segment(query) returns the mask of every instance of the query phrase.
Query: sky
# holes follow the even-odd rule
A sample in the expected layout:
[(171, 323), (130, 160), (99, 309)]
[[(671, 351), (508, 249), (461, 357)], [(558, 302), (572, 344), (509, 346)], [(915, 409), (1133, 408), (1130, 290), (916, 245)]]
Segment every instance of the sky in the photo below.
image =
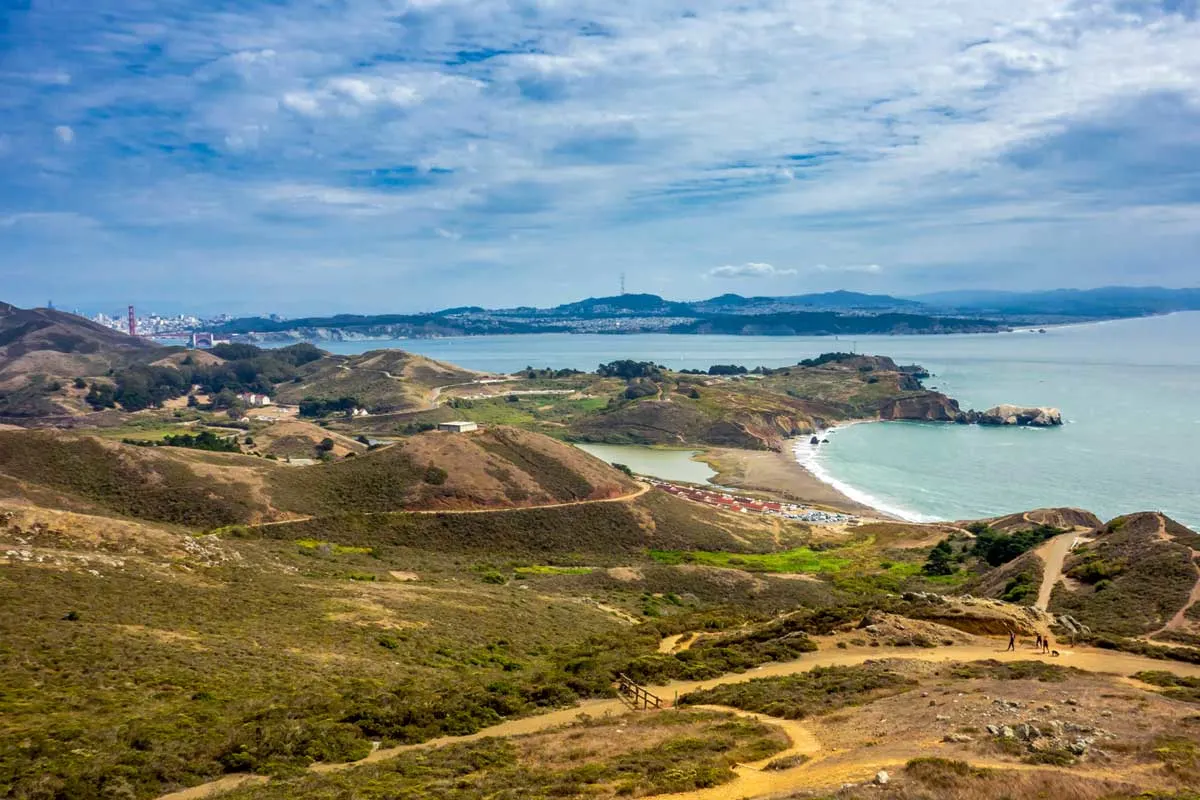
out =
[(1200, 285), (1200, 33), (1196, 0), (747, 0), (743, 2), (647, 0), (0, 0), (0, 300), (108, 311), (133, 303), (147, 310), (245, 313), (412, 312), (458, 305), (548, 305), (618, 292), (622, 273), (628, 290), (686, 300), (723, 294), (772, 295), (839, 289), (906, 295), (962, 288), (1035, 289), (1123, 284)]

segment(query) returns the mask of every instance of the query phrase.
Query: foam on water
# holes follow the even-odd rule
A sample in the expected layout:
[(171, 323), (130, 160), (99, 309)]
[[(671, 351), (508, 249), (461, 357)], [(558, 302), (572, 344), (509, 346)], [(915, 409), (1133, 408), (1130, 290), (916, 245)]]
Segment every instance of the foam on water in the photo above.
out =
[(828, 472), (822, 462), (822, 451), (832, 445), (838, 431), (863, 422), (846, 422), (839, 427), (815, 434), (818, 439), (829, 439), (829, 445), (811, 445), (811, 437), (800, 437), (793, 443), (793, 453), (798, 463), (820, 481), (830, 486), (853, 501), (906, 521), (913, 522), (933, 522), (935, 518), (923, 515), (883, 501), (863, 490), (835, 478)]

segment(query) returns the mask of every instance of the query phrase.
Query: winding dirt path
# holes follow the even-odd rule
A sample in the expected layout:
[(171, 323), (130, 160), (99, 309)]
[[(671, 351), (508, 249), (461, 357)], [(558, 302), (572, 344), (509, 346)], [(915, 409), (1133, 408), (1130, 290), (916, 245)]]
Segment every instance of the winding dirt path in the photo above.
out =
[[(829, 666), (850, 666), (885, 658), (933, 662), (968, 661), (991, 659), (1006, 662), (1036, 659), (1040, 656), (1027, 651), (1006, 652), (1003, 640), (995, 643), (953, 646), (919, 651), (864, 647), (820, 650), (789, 662), (771, 663), (751, 670), (702, 681), (677, 681), (649, 688), (669, 703), (688, 692), (763, 678), (791, 675)], [(926, 750), (917, 746), (911, 755), (865, 756), (861, 762), (831, 764), (827, 776), (814, 763), (776, 772), (763, 771), (766, 762), (738, 766), (735, 782), (695, 792), (661, 796), (679, 800), (719, 800), (736, 797), (753, 797), (794, 789), (819, 787), (839, 783), (832, 778), (858, 770), (857, 776), (873, 774), (874, 770), (903, 763)], [(577, 706), (536, 716), (515, 719), (463, 736), (444, 736), (418, 744), (377, 749), (360, 761), (335, 764), (313, 764), (309, 770), (319, 773), (340, 771), (364, 764), (386, 760), (410, 751), (439, 747), (493, 737), (510, 737), (542, 732), (577, 721), (580, 714), (594, 716), (629, 713), (628, 707), (620, 698), (584, 701)], [(1053, 663), (1127, 678), (1140, 671), (1167, 670), (1183, 676), (1200, 677), (1200, 665), (1151, 659), (1133, 654), (1088, 648), (1060, 651), (1060, 658), (1042, 657)], [(814, 734), (801, 723), (757, 715), (753, 717), (781, 727), (792, 741), (791, 748), (767, 761), (788, 754), (811, 755), (821, 748)], [(240, 781), (258, 776), (228, 776), (215, 782), (163, 796), (157, 800), (199, 800), (233, 788)], [(745, 716), (752, 715), (733, 708), (711, 707)], [(1004, 768), (1022, 768), (1006, 762), (995, 765)]]
[[(639, 484), (639, 488), (635, 491), (617, 497), (572, 501), (542, 505), (475, 509), (440, 509), (412, 510), (398, 509), (393, 511), (363, 512), (361, 516), (376, 516), (394, 514), (433, 515), (458, 515), (481, 514), (562, 508), (594, 504), (628, 502), (641, 497), (654, 488), (648, 484)], [(318, 517), (311, 515), (256, 524), (248, 527), (271, 527), (308, 521)]]
[(1156, 635), (1171, 630), (1179, 629), (1187, 624), (1187, 614), (1190, 609), (1200, 602), (1200, 568), (1193, 560), (1193, 565), (1197, 571), (1197, 581), (1194, 585), (1187, 600), (1168, 622), (1159, 629), (1147, 634), (1145, 638), (1151, 639)]
[(1054, 587), (1062, 577), (1063, 565), (1077, 538), (1076, 533), (1065, 533), (1054, 537), (1040, 547), (1035, 551), (1045, 564), (1043, 578), (1035, 607), (1044, 611), (1047, 610)]

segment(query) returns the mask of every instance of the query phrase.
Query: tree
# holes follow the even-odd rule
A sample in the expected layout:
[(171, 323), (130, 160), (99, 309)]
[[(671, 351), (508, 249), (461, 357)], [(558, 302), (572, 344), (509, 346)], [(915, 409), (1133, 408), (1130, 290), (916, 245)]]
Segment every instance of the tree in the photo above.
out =
[(74, 389), (79, 389), (81, 390), (87, 388), (87, 383), (84, 378), (80, 377), (76, 377), (73, 382)]
[(934, 576), (953, 575), (957, 570), (953, 549), (948, 539), (943, 539), (932, 549), (922, 569), (923, 574)]
[(111, 385), (98, 383), (93, 383), (84, 400), (95, 410), (101, 410), (115, 407), (115, 391)]
[(329, 453), (334, 449), (335, 445), (334, 441), (330, 438), (326, 436), (316, 447), (317, 452), (322, 454)]

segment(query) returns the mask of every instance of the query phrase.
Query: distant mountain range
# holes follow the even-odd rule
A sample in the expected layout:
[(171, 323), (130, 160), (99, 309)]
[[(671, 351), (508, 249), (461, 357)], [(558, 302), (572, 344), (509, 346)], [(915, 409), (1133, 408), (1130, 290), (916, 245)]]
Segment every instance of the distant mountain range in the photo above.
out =
[(902, 297), (842, 291), (785, 296), (744, 296), (730, 293), (698, 301), (673, 301), (651, 293), (588, 298), (550, 308), (523, 307), (491, 309), (475, 306), (451, 308), (424, 314), (346, 315), (279, 320), (257, 317), (237, 319), (218, 329), (220, 333), (266, 338), (348, 339), (563, 332), (586, 333), (718, 333), (740, 335), (841, 335), (993, 332), (1016, 325), (1130, 317), (1184, 310), (1200, 310), (1200, 289), (1169, 289), (1157, 287), (1110, 287), (1098, 289), (1033, 292), (961, 291)]

